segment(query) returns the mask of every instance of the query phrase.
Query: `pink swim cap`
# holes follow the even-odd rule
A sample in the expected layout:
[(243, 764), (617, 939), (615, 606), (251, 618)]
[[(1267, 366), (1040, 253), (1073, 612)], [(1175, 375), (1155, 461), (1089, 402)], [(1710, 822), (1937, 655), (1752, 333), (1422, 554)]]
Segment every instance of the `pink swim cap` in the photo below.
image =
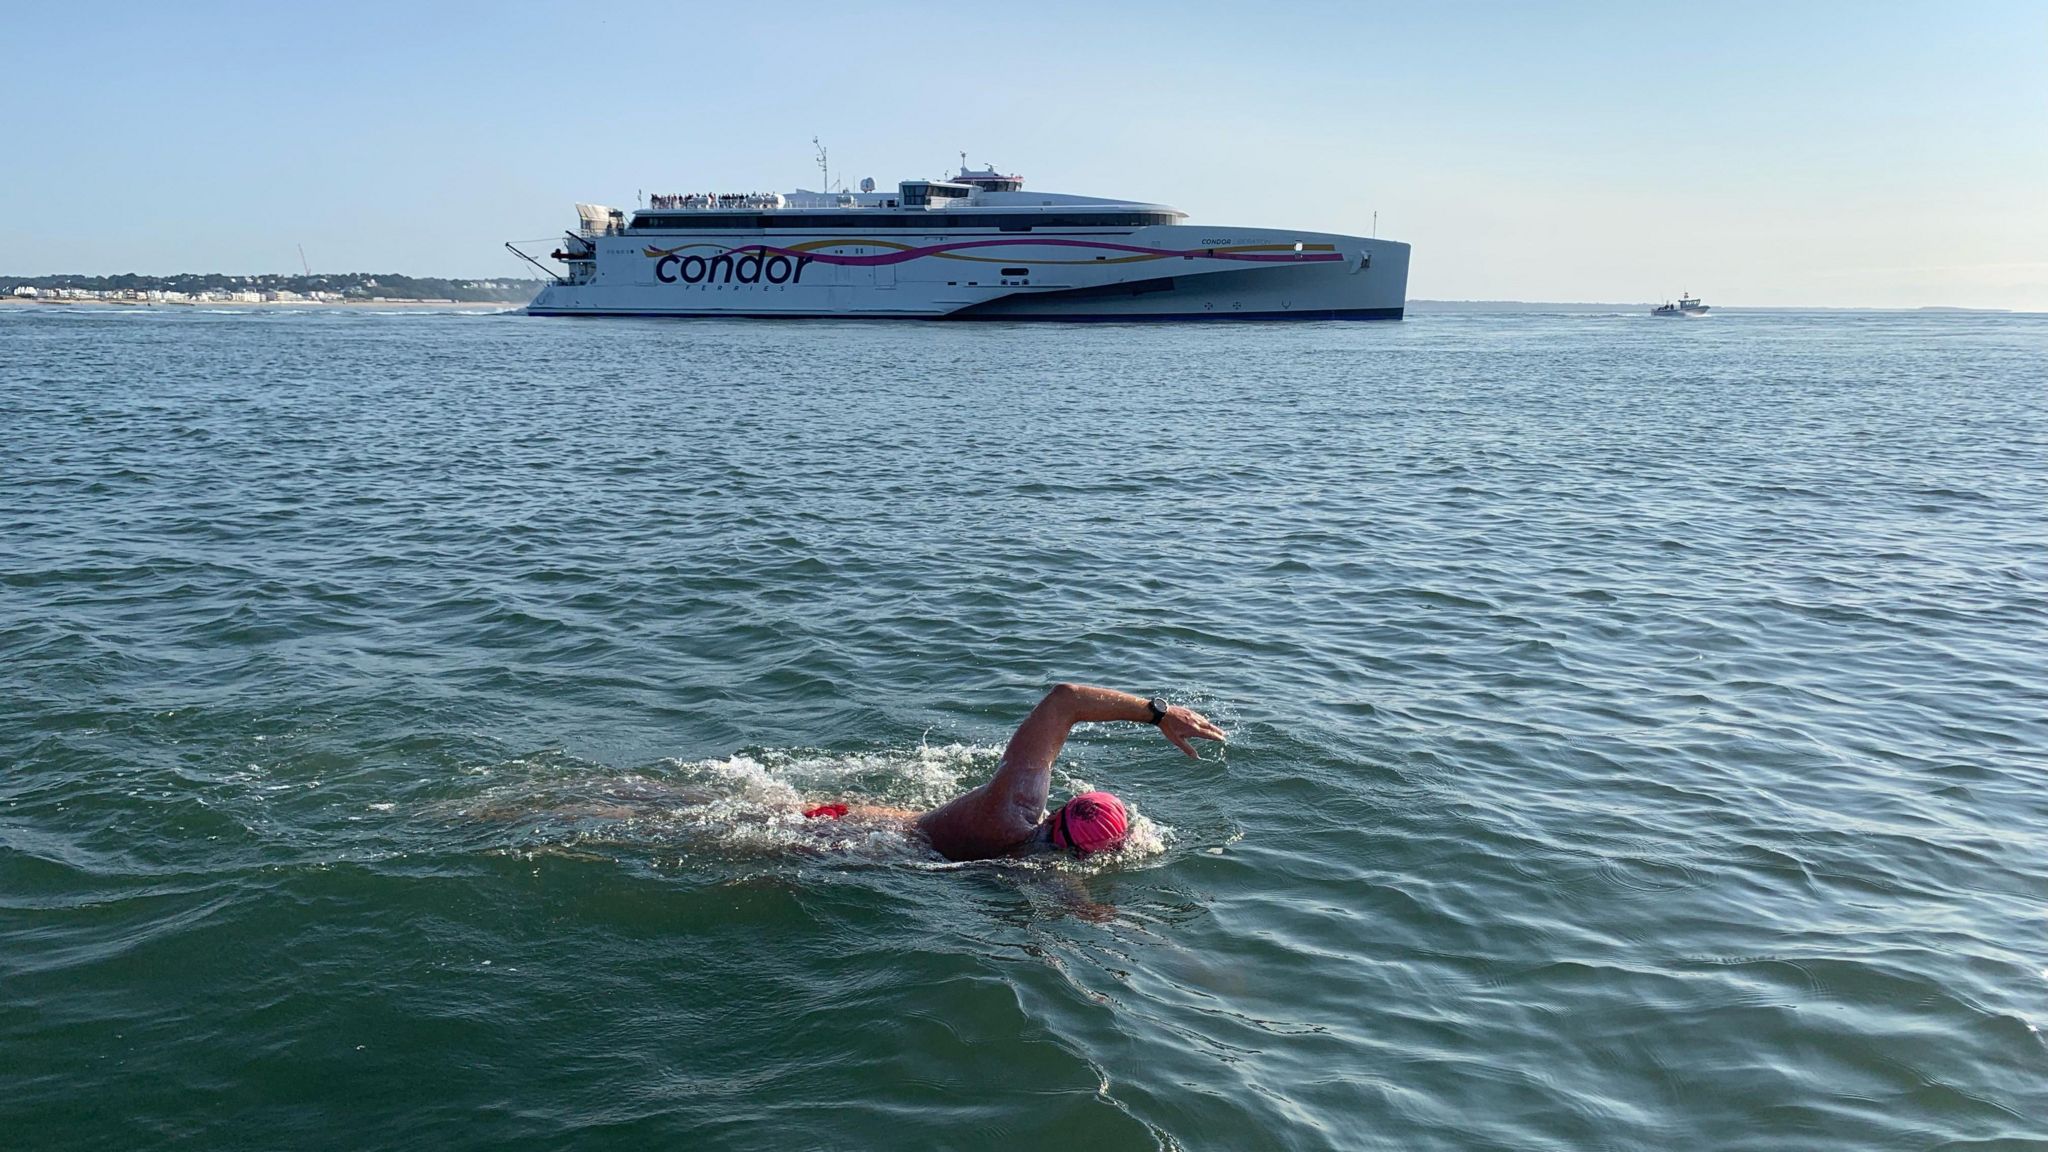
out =
[(1056, 813), (1052, 822), (1052, 840), (1057, 848), (1074, 850), (1083, 855), (1116, 849), (1124, 842), (1128, 828), (1128, 816), (1124, 804), (1112, 794), (1095, 790), (1075, 796)]

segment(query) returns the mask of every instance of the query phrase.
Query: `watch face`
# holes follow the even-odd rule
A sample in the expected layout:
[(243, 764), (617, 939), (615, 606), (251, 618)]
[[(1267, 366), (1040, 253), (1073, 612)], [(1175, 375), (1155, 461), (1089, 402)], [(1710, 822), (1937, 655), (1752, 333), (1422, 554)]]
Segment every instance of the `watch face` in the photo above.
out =
[(1169, 706), (1164, 698), (1154, 697), (1147, 702), (1154, 715), (1153, 718), (1155, 723), (1159, 722), (1167, 713)]

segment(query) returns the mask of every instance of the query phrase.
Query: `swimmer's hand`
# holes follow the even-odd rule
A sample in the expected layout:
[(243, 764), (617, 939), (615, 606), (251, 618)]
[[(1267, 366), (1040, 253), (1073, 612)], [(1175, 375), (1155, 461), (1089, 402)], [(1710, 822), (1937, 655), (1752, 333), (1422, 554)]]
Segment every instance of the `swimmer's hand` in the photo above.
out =
[(1159, 723), (1162, 735), (1191, 758), (1201, 759), (1189, 740), (1198, 738), (1220, 742), (1228, 742), (1224, 732), (1207, 718), (1187, 707), (1175, 705), (1169, 708)]

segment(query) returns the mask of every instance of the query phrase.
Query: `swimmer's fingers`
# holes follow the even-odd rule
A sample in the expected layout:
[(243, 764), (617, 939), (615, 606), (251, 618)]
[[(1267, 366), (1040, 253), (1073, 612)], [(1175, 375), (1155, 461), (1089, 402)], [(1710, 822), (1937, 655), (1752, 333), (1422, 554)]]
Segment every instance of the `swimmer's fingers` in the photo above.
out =
[(1190, 736), (1222, 742), (1227, 742), (1224, 732), (1216, 725), (1200, 714), (1182, 706), (1170, 708), (1161, 725), (1162, 730), (1168, 733), (1169, 739), (1174, 739), (1177, 734), (1183, 740)]
[(1200, 759), (1198, 754), (1187, 738), (1176, 732), (1169, 731), (1164, 733), (1167, 739), (1191, 758)]

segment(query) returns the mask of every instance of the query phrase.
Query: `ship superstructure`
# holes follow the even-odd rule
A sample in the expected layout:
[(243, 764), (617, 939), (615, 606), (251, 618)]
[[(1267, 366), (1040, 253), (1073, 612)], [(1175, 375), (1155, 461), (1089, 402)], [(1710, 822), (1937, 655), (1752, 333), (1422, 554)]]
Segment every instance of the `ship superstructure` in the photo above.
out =
[(1706, 316), (1711, 309), (1698, 298), (1682, 293), (1676, 303), (1667, 302), (1652, 309), (1651, 315), (1659, 317), (1697, 318)]
[(1399, 242), (1301, 230), (1189, 225), (1183, 212), (1160, 204), (1025, 190), (1021, 176), (963, 167), (951, 180), (907, 180), (886, 192), (863, 180), (861, 192), (661, 193), (633, 211), (578, 204), (579, 224), (551, 255), (561, 267), (527, 308), (538, 316), (700, 316), (1064, 320), (1397, 319), (1403, 314), (1409, 246)]

